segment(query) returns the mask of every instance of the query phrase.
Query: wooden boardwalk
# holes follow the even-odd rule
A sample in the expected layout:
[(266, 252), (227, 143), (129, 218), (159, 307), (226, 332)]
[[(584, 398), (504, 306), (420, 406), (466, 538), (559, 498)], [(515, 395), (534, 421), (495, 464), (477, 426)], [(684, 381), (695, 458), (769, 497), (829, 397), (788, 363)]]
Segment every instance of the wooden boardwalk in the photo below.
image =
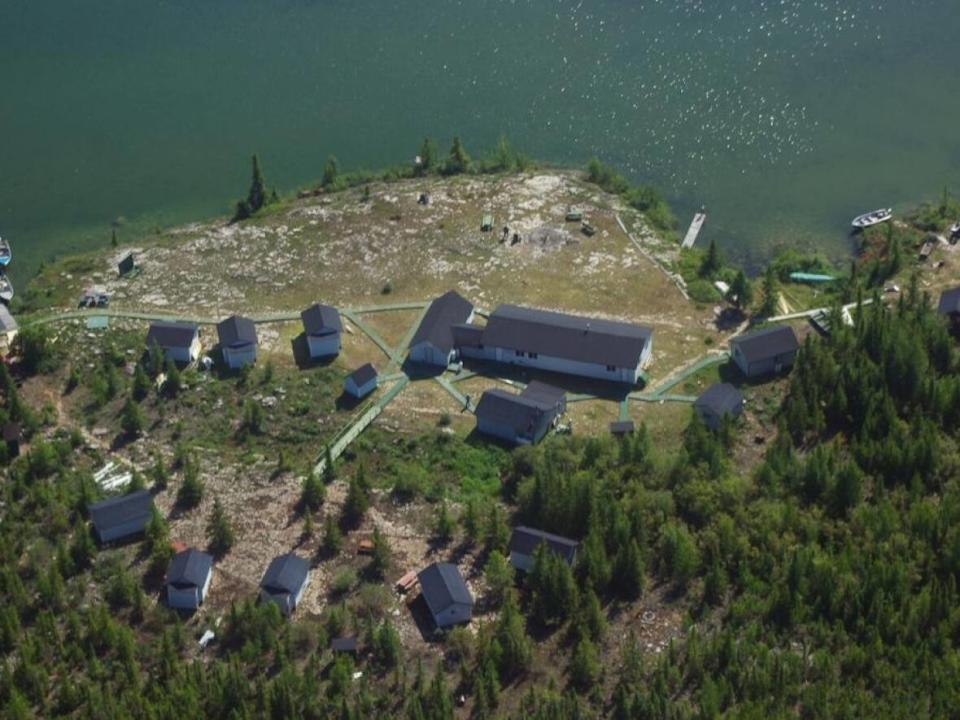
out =
[(705, 212), (699, 212), (694, 217), (681, 246), (684, 249), (688, 249), (693, 247), (705, 222), (707, 217)]

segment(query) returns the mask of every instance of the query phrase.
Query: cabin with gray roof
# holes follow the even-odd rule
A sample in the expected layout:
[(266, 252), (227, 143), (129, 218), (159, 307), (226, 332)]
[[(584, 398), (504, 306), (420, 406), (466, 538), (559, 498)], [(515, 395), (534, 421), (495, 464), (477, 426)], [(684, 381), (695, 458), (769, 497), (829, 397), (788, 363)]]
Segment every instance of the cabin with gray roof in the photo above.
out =
[(409, 359), (414, 362), (446, 368), (456, 357), (456, 347), (453, 334), (453, 326), (470, 323), (474, 315), (474, 306), (455, 291), (450, 291), (432, 301), (410, 343)]
[(456, 565), (448, 563), (434, 563), (419, 572), (418, 576), (421, 592), (437, 628), (443, 629), (457, 625), (467, 623), (471, 620), (474, 601)]
[(96, 537), (100, 543), (123, 541), (142, 534), (150, 520), (153, 509), (153, 498), (147, 490), (140, 490), (129, 494), (114, 497), (88, 505), (88, 511)]
[(792, 327), (784, 325), (761, 329), (730, 340), (731, 356), (734, 362), (747, 378), (753, 378), (781, 372), (794, 364), (799, 345), (796, 335)]
[(257, 335), (255, 323), (250, 319), (235, 315), (220, 322), (217, 326), (220, 347), (224, 362), (230, 369), (237, 369), (255, 363), (257, 351)]
[(511, 305), (501, 305), (493, 313), (483, 329), (455, 328), (460, 356), (633, 385), (641, 379), (643, 368), (650, 362), (653, 342), (653, 329), (625, 322), (605, 320)]
[(260, 598), (262, 602), (274, 602), (285, 616), (291, 615), (298, 605), (309, 580), (309, 566), (307, 562), (293, 553), (289, 553), (275, 558), (270, 564), (260, 584)]
[(715, 431), (719, 429), (725, 416), (735, 419), (741, 415), (744, 404), (744, 399), (741, 393), (733, 385), (726, 383), (715, 383), (702, 393), (694, 404), (694, 410), (708, 428)]
[(340, 315), (337, 309), (329, 305), (315, 304), (301, 312), (301, 318), (308, 347), (310, 359), (330, 357), (339, 354), (342, 345), (341, 340), (342, 324)]
[(941, 294), (938, 306), (938, 313), (942, 315), (947, 316), (955, 320), (960, 318), (960, 287), (946, 290)]
[(526, 573), (534, 566), (534, 557), (538, 547), (544, 545), (546, 550), (560, 557), (569, 566), (573, 566), (579, 542), (540, 530), (524, 526), (518, 526), (513, 531), (509, 544), (510, 562), (513, 567)]
[(182, 364), (191, 364), (198, 359), (200, 351), (200, 332), (197, 324), (176, 322), (155, 322), (150, 325), (146, 340), (148, 351), (156, 346), (162, 351), (165, 359)]
[(519, 445), (537, 444), (555, 424), (557, 420), (566, 410), (566, 396), (564, 390), (534, 380), (521, 393), (517, 394), (498, 388), (491, 389), (484, 392), (475, 410), (477, 431)]
[(169, 564), (166, 577), (166, 594), (168, 606), (175, 609), (196, 610), (203, 602), (207, 594), (212, 576), (213, 558), (207, 553), (191, 548), (176, 554)]
[(357, 399), (362, 399), (371, 393), (377, 388), (379, 381), (379, 375), (373, 364), (367, 363), (348, 375), (344, 382), (344, 391), (348, 394)]

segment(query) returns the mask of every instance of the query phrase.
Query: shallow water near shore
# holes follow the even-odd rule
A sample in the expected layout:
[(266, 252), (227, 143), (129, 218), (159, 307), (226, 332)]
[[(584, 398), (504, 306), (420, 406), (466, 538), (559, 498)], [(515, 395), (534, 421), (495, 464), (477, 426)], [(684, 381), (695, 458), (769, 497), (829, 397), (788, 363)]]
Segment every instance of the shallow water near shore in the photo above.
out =
[(731, 256), (756, 266), (778, 245), (820, 247), (839, 259), (849, 250), (848, 221), (854, 214), (889, 204), (901, 208), (938, 196), (945, 184), (960, 191), (960, 56), (955, 47), (960, 21), (954, 0), (786, 0), (739, 3), (605, 0), (428, 0), (411, 6), (372, 0), (234, 0), (53, 1), (5, 4), (0, 25), (0, 67), (4, 78), (0, 109), (0, 233), (14, 244), (14, 280), (24, 282), (42, 259), (109, 243), (111, 222), (122, 217), (121, 241), (156, 227), (226, 213), (248, 183), (250, 153), (259, 152), (270, 183), (286, 193), (319, 177), (327, 154), (335, 153), (345, 168), (376, 167), (410, 160), (427, 133), (445, 145), (458, 132), (476, 155), (503, 133), (528, 154), (555, 163), (580, 165), (595, 154), (638, 180), (656, 183), (675, 203), (682, 230), (700, 204), (710, 211), (703, 241), (715, 236)]

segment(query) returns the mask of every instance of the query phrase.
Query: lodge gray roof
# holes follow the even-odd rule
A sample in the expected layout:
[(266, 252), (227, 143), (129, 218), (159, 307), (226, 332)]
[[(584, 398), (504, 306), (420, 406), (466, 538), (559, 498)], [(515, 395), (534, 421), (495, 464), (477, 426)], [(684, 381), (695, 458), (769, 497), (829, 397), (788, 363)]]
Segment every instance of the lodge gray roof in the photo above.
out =
[(483, 332), (484, 328), (481, 326), (469, 324), (458, 324), (451, 327), (454, 343), (454, 347), (460, 348), (465, 347), (476, 347), (482, 343)]
[(653, 332), (650, 328), (629, 323), (592, 318), (506, 304), (498, 307), (490, 317), (483, 333), (483, 346), (504, 348), (592, 364), (632, 369), (639, 365), (642, 353), (652, 337)]
[(700, 395), (694, 405), (696, 409), (710, 412), (718, 416), (728, 414), (736, 416), (741, 412), (744, 400), (742, 393), (729, 383), (715, 383)]
[(271, 594), (279, 594), (284, 593), (297, 594), (307, 579), (309, 567), (307, 562), (293, 553), (290, 553), (273, 558), (259, 586)]
[(792, 326), (781, 325), (763, 329), (735, 338), (731, 342), (731, 346), (739, 347), (748, 364), (769, 359), (796, 351), (800, 347)]
[(372, 364), (368, 363), (353, 371), (347, 378), (353, 381), (357, 387), (362, 387), (377, 377), (378, 373), (375, 367)]
[(540, 530), (524, 526), (518, 526), (513, 531), (510, 541), (509, 550), (527, 556), (533, 556), (538, 546), (543, 543), (549, 550), (563, 558), (567, 564), (572, 564), (579, 543), (574, 540)]
[(474, 601), (456, 565), (448, 563), (434, 563), (419, 572), (418, 577), (422, 594), (430, 610), (434, 615), (438, 615), (454, 604), (465, 604), (473, 607)]
[(172, 322), (153, 322), (148, 331), (146, 343), (148, 347), (156, 345), (162, 349), (175, 348), (189, 348), (199, 331), (198, 326), (190, 323)]
[(179, 589), (183, 589), (191, 587), (203, 587), (212, 568), (213, 558), (208, 554), (192, 548), (176, 554), (170, 562), (167, 572), (167, 583)]
[(151, 517), (153, 506), (153, 500), (151, 494), (146, 490), (140, 490), (129, 494), (110, 498), (88, 505), (88, 511), (92, 522), (98, 534), (102, 535), (117, 527), (134, 522), (139, 530), (144, 530)]
[(221, 347), (241, 347), (257, 343), (257, 334), (254, 322), (247, 318), (235, 315), (218, 323), (217, 328), (219, 340)]
[(424, 342), (428, 342), (447, 354), (455, 347), (453, 337), (453, 326), (465, 324), (473, 311), (473, 304), (454, 291), (450, 291), (432, 301), (409, 345), (413, 347)]
[(951, 314), (960, 313), (960, 287), (944, 291), (941, 295), (937, 311), (941, 314)]
[(306, 335), (321, 336), (333, 334), (342, 331), (342, 323), (338, 310), (332, 306), (320, 304), (314, 304), (301, 313), (301, 318)]

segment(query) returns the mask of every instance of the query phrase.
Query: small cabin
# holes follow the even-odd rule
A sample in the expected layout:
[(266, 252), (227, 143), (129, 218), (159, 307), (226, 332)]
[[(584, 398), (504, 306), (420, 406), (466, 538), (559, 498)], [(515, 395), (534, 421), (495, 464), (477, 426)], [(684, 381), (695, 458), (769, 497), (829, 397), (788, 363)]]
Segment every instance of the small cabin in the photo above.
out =
[(481, 232), (487, 232), (492, 231), (494, 224), (494, 219), (492, 214), (485, 214), (482, 216), (481, 227)]
[(235, 315), (224, 320), (217, 325), (219, 343), (224, 363), (229, 369), (238, 369), (255, 363), (257, 354), (257, 332), (253, 320)]
[(799, 343), (793, 329), (785, 324), (767, 328), (737, 337), (730, 341), (731, 355), (734, 362), (747, 378), (753, 378), (781, 372), (793, 365), (799, 348)]
[(960, 319), (960, 287), (945, 290), (941, 295), (938, 305), (938, 314), (955, 319)]
[(88, 505), (88, 511), (95, 535), (100, 543), (124, 541), (142, 534), (150, 520), (153, 510), (153, 498), (147, 490), (140, 490), (129, 494), (115, 497)]
[(198, 325), (186, 323), (155, 322), (150, 325), (146, 340), (148, 352), (155, 346), (161, 350), (165, 359), (182, 364), (191, 364), (198, 359), (200, 351), (200, 334)]
[(726, 383), (715, 383), (702, 393), (694, 404), (694, 410), (708, 428), (715, 431), (721, 427), (724, 417), (730, 416), (733, 420), (741, 416), (744, 405), (744, 399), (741, 393), (733, 385)]
[(344, 392), (349, 395), (357, 399), (362, 399), (371, 393), (378, 387), (379, 381), (379, 375), (373, 364), (367, 363), (348, 375), (344, 382)]
[(344, 654), (353, 656), (357, 655), (358, 647), (357, 637), (353, 636), (335, 638), (331, 641), (330, 648), (334, 655), (342, 655)]
[(517, 445), (530, 445), (539, 443), (566, 410), (566, 396), (565, 391), (534, 380), (518, 395), (499, 388), (489, 389), (483, 393), (475, 411), (477, 431)]
[(409, 359), (414, 362), (445, 368), (455, 359), (456, 353), (453, 331), (453, 327), (470, 323), (474, 315), (474, 305), (454, 291), (450, 291), (432, 301), (410, 343)]
[(565, 218), (566, 222), (582, 222), (583, 218), (583, 214), (581, 210), (573, 208), (566, 213)]
[(578, 542), (571, 539), (525, 526), (518, 526), (513, 531), (509, 544), (510, 562), (513, 567), (526, 573), (533, 567), (535, 554), (539, 546), (544, 545), (546, 550), (558, 556), (569, 566), (573, 565), (578, 547)]
[(338, 310), (332, 306), (320, 304), (315, 304), (301, 312), (301, 318), (308, 347), (310, 359), (315, 359), (336, 356), (340, 352), (342, 344), (341, 340), (342, 322)]
[(467, 623), (471, 620), (474, 600), (465, 583), (457, 566), (449, 563), (434, 563), (419, 572), (418, 576), (421, 592), (436, 627), (442, 629)]
[(212, 576), (213, 558), (208, 554), (192, 548), (176, 553), (169, 565), (166, 578), (166, 594), (168, 606), (175, 609), (188, 610), (196, 610), (203, 602), (207, 594)]
[(288, 616), (294, 612), (298, 605), (309, 582), (309, 566), (307, 562), (293, 553), (289, 553), (278, 557), (271, 562), (260, 584), (260, 601), (265, 602), (273, 602), (279, 607), (282, 614)]

